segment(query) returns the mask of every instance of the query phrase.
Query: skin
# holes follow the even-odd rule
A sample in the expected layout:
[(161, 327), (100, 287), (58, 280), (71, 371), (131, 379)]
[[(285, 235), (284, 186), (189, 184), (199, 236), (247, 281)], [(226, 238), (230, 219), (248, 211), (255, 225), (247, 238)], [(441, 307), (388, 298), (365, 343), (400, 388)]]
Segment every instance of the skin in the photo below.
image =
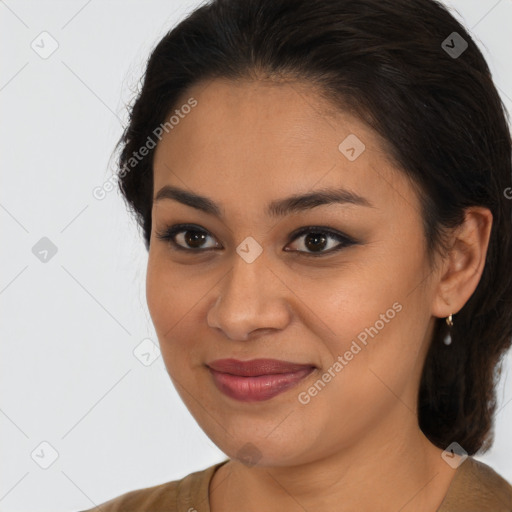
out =
[[(452, 251), (433, 268), (429, 267), (417, 193), (408, 180), (390, 160), (378, 135), (349, 112), (336, 111), (307, 84), (258, 80), (233, 82), (218, 79), (189, 88), (181, 104), (192, 96), (199, 102), (158, 144), (154, 158), (154, 195), (165, 185), (173, 185), (209, 197), (223, 209), (223, 219), (167, 198), (154, 203), (146, 287), (148, 305), (168, 373), (188, 409), (206, 434), (231, 460), (216, 472), (210, 486), (211, 511), (395, 510), (435, 512), (446, 493), (456, 471), (441, 458), (442, 450), (431, 443), (417, 427), (417, 394), (423, 364), (436, 319), (457, 313), (475, 291), (483, 270), (492, 220), (490, 211), (482, 208), (468, 209), (465, 224), (452, 235)], [(243, 403), (226, 396), (215, 387), (205, 363), (228, 356), (244, 360), (266, 357), (316, 365), (317, 369), (299, 385), (267, 401)], [(323, 188), (347, 188), (368, 199), (374, 207), (345, 204), (325, 205), (277, 219), (264, 214), (270, 201)], [(357, 354), (307, 405), (298, 402), (298, 394), (308, 390), (349, 347), (358, 334), (371, 326), (397, 302), (403, 307)], [(191, 223), (208, 233), (201, 247), (222, 249), (199, 254), (174, 251), (168, 241), (157, 238), (155, 234), (176, 223)], [(327, 255), (340, 242), (329, 237), (320, 252), (326, 256), (307, 256), (315, 249), (306, 243), (307, 234), (290, 240), (293, 230), (311, 225), (335, 229), (358, 242)], [(365, 144), (365, 150), (352, 162), (337, 147), (352, 132)], [(251, 264), (238, 255), (235, 248), (250, 235), (264, 250)], [(248, 442), (256, 447), (257, 464), (245, 464), (240, 460)], [(181, 232), (175, 239), (179, 245), (190, 248)]]

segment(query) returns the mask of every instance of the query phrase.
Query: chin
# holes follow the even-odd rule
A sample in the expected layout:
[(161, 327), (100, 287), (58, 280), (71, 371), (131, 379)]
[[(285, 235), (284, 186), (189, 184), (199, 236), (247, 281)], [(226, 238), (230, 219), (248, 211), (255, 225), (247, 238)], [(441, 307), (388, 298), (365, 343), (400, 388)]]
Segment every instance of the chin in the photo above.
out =
[(250, 467), (274, 467), (294, 465), (306, 462), (305, 457), (306, 440), (290, 435), (288, 430), (282, 429), (281, 435), (277, 436), (275, 428), (280, 422), (275, 422), (259, 432), (253, 427), (240, 425), (235, 430), (231, 427), (225, 430), (220, 427), (215, 429), (215, 433), (203, 428), (213, 443), (228, 457)]

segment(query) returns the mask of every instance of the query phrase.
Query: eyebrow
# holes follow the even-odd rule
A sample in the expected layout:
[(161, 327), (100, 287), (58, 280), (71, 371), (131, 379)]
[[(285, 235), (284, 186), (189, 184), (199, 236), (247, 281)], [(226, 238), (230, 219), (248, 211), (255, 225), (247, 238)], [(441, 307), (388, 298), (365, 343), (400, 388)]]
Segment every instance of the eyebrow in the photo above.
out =
[[(376, 208), (369, 200), (351, 191), (344, 189), (333, 189), (326, 188), (303, 194), (297, 194), (286, 198), (275, 200), (269, 203), (267, 207), (267, 215), (271, 217), (282, 217), (292, 213), (296, 213), (324, 205), (337, 204), (351, 204), (373, 208)], [(207, 197), (199, 195), (177, 187), (166, 185), (159, 190), (154, 199), (154, 203), (166, 199), (174, 200), (203, 212), (219, 217), (223, 217), (223, 210), (211, 199)]]

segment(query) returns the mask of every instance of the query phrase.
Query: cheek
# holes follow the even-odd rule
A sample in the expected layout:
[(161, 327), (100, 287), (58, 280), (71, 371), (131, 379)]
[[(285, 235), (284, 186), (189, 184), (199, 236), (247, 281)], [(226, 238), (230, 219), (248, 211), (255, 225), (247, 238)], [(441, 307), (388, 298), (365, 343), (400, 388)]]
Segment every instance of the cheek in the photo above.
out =
[(168, 318), (169, 310), (173, 311), (172, 305), (174, 297), (174, 289), (173, 281), (168, 278), (168, 273), (155, 255), (155, 251), (151, 249), (149, 255), (146, 276), (146, 298), (150, 314), (157, 333), (163, 330), (166, 322), (165, 319)]
[(211, 299), (208, 293), (214, 286), (218, 278), (207, 271), (200, 275), (193, 265), (188, 266), (178, 265), (169, 261), (168, 257), (158, 255), (156, 249), (154, 254), (150, 255), (148, 262), (146, 278), (146, 298), (151, 318), (157, 334), (161, 352), (168, 370), (173, 366), (173, 372), (198, 364), (198, 358), (202, 354), (201, 350), (206, 335), (198, 333), (205, 324), (208, 304)]
[(328, 408), (331, 422), (350, 436), (357, 436), (366, 425), (376, 424), (396, 406), (413, 411), (417, 392), (417, 379), (420, 374), (423, 354), (421, 350), (422, 338), (421, 334), (426, 327), (427, 318), (421, 310), (425, 307), (423, 293), (418, 290), (416, 294), (409, 294), (406, 281), (397, 284), (397, 280), (386, 282), (381, 277), (378, 287), (364, 288), (368, 295), (360, 297), (361, 302), (347, 300), (339, 303), (339, 307), (345, 308), (339, 316), (340, 335), (326, 340), (330, 353), (342, 359), (337, 365), (334, 360), (323, 371), (335, 375), (319, 394), (324, 395), (317, 401), (318, 412)]
[[(337, 376), (331, 380), (339, 383), (325, 387), (343, 388), (343, 399), (351, 400), (346, 394), (372, 400), (377, 388), (389, 394), (385, 383), (399, 387), (405, 382), (400, 380), (405, 374), (409, 375), (421, 341), (419, 334), (423, 325), (414, 324), (413, 319), (418, 317), (425, 306), (421, 290), (411, 293), (412, 284), (419, 274), (414, 262), (401, 262), (396, 258), (382, 258), (379, 265), (360, 264), (333, 274), (334, 278), (311, 281), (308, 296), (304, 287), (297, 295), (304, 298), (304, 304), (315, 311), (314, 320), (316, 327), (310, 327), (322, 341), (325, 350), (322, 362), (324, 369), (331, 368), (339, 357), (343, 358), (343, 370), (330, 370)], [(378, 380), (381, 375), (384, 383)]]
[(175, 326), (188, 314), (193, 313), (193, 308), (200, 300), (206, 291), (205, 286), (200, 286), (200, 282), (191, 275), (192, 267), (187, 267), (191, 270), (184, 269), (170, 261), (163, 255), (161, 250), (155, 248), (154, 252), (149, 255), (146, 277), (146, 298), (149, 310), (157, 333), (165, 335), (161, 341), (173, 332)]
[(394, 274), (376, 266), (361, 262), (357, 264), (345, 265), (339, 268), (328, 269), (323, 273), (318, 272), (307, 279), (299, 279), (288, 276), (288, 283), (293, 282), (293, 293), (301, 299), (296, 305), (298, 311), (311, 311), (310, 319), (311, 323), (308, 327), (315, 332), (334, 357), (350, 349), (351, 341), (359, 335), (364, 344), (365, 328), (372, 326), (378, 321), (378, 330), (383, 332), (390, 322), (384, 323), (380, 320), (380, 315), (388, 313), (385, 319), (393, 319), (396, 313), (393, 304), (401, 297), (400, 288), (396, 280), (390, 277)]
[[(146, 277), (146, 298), (151, 318), (159, 341), (161, 353), (168, 370), (170, 370), (170, 364), (178, 359), (180, 332), (187, 317), (187, 312), (190, 308), (186, 297), (192, 293), (190, 287), (184, 286), (183, 278), (179, 271), (173, 271), (173, 266), (161, 259), (156, 255), (150, 253)], [(179, 355), (180, 360), (185, 356)]]

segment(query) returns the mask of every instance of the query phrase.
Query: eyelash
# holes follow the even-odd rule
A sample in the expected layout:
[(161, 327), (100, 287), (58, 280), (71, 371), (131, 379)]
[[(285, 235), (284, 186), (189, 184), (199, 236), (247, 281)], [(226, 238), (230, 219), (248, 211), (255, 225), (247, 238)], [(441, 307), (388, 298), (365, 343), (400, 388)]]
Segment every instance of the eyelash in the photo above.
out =
[[(294, 241), (305, 234), (313, 233), (318, 234), (325, 234), (341, 243), (340, 245), (330, 250), (317, 253), (298, 250), (288, 251), (286, 252), (294, 252), (313, 257), (319, 257), (337, 252), (344, 248), (357, 244), (357, 241), (343, 234), (328, 228), (317, 226), (309, 226), (300, 229), (292, 233), (289, 243)], [(209, 232), (194, 225), (186, 224), (177, 224), (166, 228), (162, 231), (156, 233), (156, 237), (161, 240), (167, 241), (174, 249), (191, 253), (199, 253), (214, 250), (218, 250), (218, 248), (197, 249), (182, 247), (175, 242), (174, 238), (178, 233), (190, 231), (197, 232), (210, 236)]]

